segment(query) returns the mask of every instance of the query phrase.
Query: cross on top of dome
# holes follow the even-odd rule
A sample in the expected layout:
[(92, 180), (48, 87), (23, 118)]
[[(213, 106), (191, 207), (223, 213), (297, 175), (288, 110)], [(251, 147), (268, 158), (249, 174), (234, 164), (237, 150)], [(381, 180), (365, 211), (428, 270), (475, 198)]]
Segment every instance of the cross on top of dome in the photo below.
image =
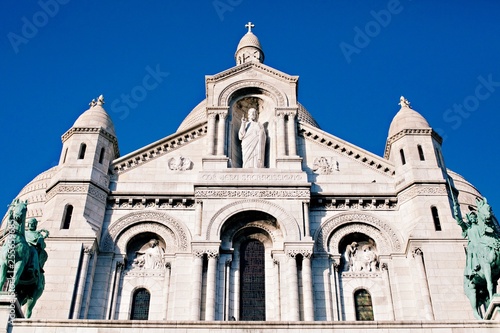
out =
[(247, 29), (248, 27), (248, 32), (250, 33), (252, 28), (256, 26), (255, 25), (249, 21), (245, 26)]

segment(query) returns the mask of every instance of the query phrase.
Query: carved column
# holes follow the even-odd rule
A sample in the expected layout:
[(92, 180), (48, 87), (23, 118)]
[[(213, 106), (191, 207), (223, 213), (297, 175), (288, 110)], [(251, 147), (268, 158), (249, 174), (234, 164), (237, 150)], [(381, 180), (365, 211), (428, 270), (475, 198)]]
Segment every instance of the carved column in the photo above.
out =
[(207, 254), (208, 258), (207, 281), (206, 299), (205, 314), (205, 320), (210, 321), (215, 320), (216, 298), (216, 281), (217, 265), (217, 261), (219, 254), (215, 251), (209, 251)]
[(285, 144), (285, 118), (284, 120), (285, 115), (284, 112), (279, 112), (277, 115), (277, 149), (278, 157), (280, 157), (285, 156), (286, 152)]
[(305, 201), (303, 201), (303, 210), (304, 228), (304, 235), (305, 237), (309, 237), (310, 235), (310, 229), (309, 210), (309, 202)]
[(77, 288), (75, 301), (73, 310), (72, 319), (79, 319), (80, 311), (82, 303), (83, 295), (86, 283), (86, 280), (88, 271), (89, 261), (93, 253), (92, 246), (87, 246), (89, 247), (84, 247), (83, 252), (83, 258), (82, 263), (79, 274), (79, 279)]
[(217, 155), (220, 156), (224, 156), (224, 152), (226, 133), (226, 121), (227, 113), (225, 112), (219, 112), (218, 114), (219, 118), (218, 122), (217, 139)]
[(192, 296), (191, 315), (191, 319), (196, 321), (200, 320), (201, 303), (202, 278), (203, 261), (204, 251), (195, 251), (194, 254), (193, 272), (192, 283)]
[(428, 283), (425, 269), (425, 265), (423, 255), (423, 251), (419, 248), (415, 248), (412, 253), (415, 260), (418, 274), (419, 283), (421, 287), (421, 292), (423, 300), (424, 306), (424, 311), (425, 319), (430, 320), (434, 320), (434, 316), (433, 312), (432, 305)]
[(299, 304), (299, 299), (298, 292), (299, 294), (298, 285), (297, 267), (296, 258), (296, 253), (292, 252), (287, 252), (288, 279), (287, 283), (288, 291), (288, 311), (289, 316), (288, 320), (293, 321), (300, 321)]
[(165, 270), (164, 285), (163, 289), (164, 305), (164, 320), (167, 320), (168, 316), (168, 301), (170, 288), (171, 268), (171, 264), (172, 263), (169, 262), (165, 263)]
[(290, 156), (295, 156), (297, 155), (296, 144), (296, 126), (295, 119), (296, 115), (295, 112), (289, 112), (288, 115), (287, 127), (288, 154)]
[(238, 262), (233, 269), (233, 275), (234, 277), (232, 281), (234, 282), (234, 315), (236, 320), (239, 320), (240, 302), (240, 273), (239, 262)]
[(208, 113), (207, 115), (208, 119), (207, 130), (207, 140), (208, 152), (207, 150), (208, 155), (214, 155), (215, 134), (216, 126), (216, 114), (214, 113)]
[(197, 199), (195, 202), (195, 222), (196, 220), (195, 229), (195, 235), (201, 236), (202, 226), (202, 218), (203, 204), (202, 200)]
[(228, 322), (231, 318), (230, 317), (230, 302), (231, 282), (230, 278), (231, 274), (231, 265), (232, 261), (231, 259), (227, 259), (225, 263), (224, 270), (224, 314), (223, 319)]
[(114, 261), (113, 279), (111, 285), (111, 296), (109, 300), (108, 308), (109, 310), (108, 315), (108, 319), (116, 319), (115, 316), (116, 306), (118, 294), (120, 287), (121, 275), (124, 268), (123, 258), (118, 261)]
[(311, 263), (312, 251), (304, 251), (303, 254), (302, 272), (303, 292), (304, 314), (304, 321), (314, 321), (314, 312), (313, 293), (312, 272)]
[(331, 268), (333, 283), (332, 293), (333, 305), (333, 310), (334, 320), (341, 321), (342, 319), (341, 314), (340, 297), (341, 299), (340, 290), (340, 256), (337, 257), (339, 258), (331, 257)]
[(278, 307), (278, 309), (276, 309), (276, 315), (275, 320), (280, 321), (283, 316), (282, 313), (282, 305), (284, 302), (286, 298), (285, 292), (285, 287), (283, 287), (287, 284), (285, 283), (284, 278), (285, 274), (283, 274), (282, 269), (281, 261), (277, 258), (278, 256), (273, 255), (273, 260), (274, 266), (276, 270), (276, 282), (277, 288), (276, 299), (276, 303)]
[(381, 262), (380, 267), (384, 274), (383, 275), (386, 285), (387, 283), (388, 296), (390, 300), (390, 304), (392, 309), (390, 313), (393, 316), (388, 320), (395, 320), (394, 305), (392, 294), (392, 290), (391, 286), (390, 277), (388, 269), (388, 264), (386, 263), (382, 263)]

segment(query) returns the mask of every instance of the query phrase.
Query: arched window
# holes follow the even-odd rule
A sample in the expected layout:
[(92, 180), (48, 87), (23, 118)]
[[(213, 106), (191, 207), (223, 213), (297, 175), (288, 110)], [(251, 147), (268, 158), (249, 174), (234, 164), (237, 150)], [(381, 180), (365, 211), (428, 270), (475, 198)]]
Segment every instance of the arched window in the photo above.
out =
[(62, 229), (69, 229), (72, 217), (73, 210), (73, 206), (71, 205), (67, 205), (65, 208), (65, 210), (63, 216), (63, 220)]
[(105, 153), (105, 149), (106, 148), (102, 147), (100, 153), (99, 160), (99, 164), (102, 164), (103, 162), (104, 157)]
[(84, 159), (86, 150), (86, 145), (87, 144), (83, 143), (80, 145), (79, 156), (78, 154), (78, 159)]
[(439, 216), (437, 208), (435, 206), (431, 206), (431, 211), (434, 224), (435, 228), (436, 231), (440, 231), (442, 230), (441, 228)]
[(403, 149), (400, 149), (400, 154), (402, 165), (405, 165), (406, 164), (405, 155)]
[(425, 158), (423, 150), (421, 145), (417, 145), (418, 152), (420, 160), (421, 161), (425, 161)]
[(371, 297), (368, 291), (364, 289), (359, 289), (354, 294), (354, 299), (356, 316), (356, 320), (361, 321), (373, 321), (374, 319), (372, 302)]
[(148, 290), (144, 288), (138, 288), (134, 293), (132, 299), (132, 303), (130, 319), (133, 320), (147, 320), (149, 314), (150, 300), (151, 296)]
[(261, 321), (265, 321), (265, 288), (264, 245), (258, 240), (252, 239), (242, 245), (240, 259), (241, 272), (240, 279), (240, 320)]

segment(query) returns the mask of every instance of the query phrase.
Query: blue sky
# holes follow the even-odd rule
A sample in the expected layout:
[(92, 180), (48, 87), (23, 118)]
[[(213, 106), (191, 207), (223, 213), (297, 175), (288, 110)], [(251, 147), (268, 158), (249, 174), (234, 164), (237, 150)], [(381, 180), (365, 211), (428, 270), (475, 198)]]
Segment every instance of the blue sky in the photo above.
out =
[[(444, 138), (443, 149), (447, 167), (464, 176), (486, 196), (496, 211), (500, 212), (499, 175), (500, 47), (500, 3), (496, 1), (419, 1), (415, 0), (367, 1), (330, 0), (288, 1), (213, 0), (88, 1), (54, 0), (26, 1), (4, 0), (0, 12), (0, 96), (2, 103), (0, 136), (2, 153), (0, 205), (7, 205), (28, 182), (38, 174), (57, 164), (61, 150), (61, 136), (87, 108), (91, 99), (104, 93), (107, 110), (114, 122), (122, 155), (174, 133), (187, 114), (205, 97), (204, 76), (217, 73), (235, 65), (234, 54), (238, 42), (245, 32), (245, 22), (252, 21), (265, 53), (266, 64), (292, 75), (299, 75), (299, 100), (314, 117), (322, 129), (378, 155), (383, 155), (389, 125), (397, 110), (400, 95), (404, 95), (412, 104)], [(125, 102), (123, 96), (139, 91), (145, 76), (152, 71), (159, 73), (157, 82), (130, 102)]]

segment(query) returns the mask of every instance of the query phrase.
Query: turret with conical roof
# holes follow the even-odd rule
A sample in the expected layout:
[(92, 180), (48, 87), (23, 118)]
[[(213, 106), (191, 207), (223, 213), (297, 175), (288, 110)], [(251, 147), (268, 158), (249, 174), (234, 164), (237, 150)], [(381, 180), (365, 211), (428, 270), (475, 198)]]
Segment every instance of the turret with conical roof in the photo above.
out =
[[(81, 114), (70, 129), (62, 137), (63, 145), (57, 172), (52, 178), (47, 193), (48, 199), (46, 205), (46, 212), (51, 212), (51, 216), (47, 216), (47, 220), (54, 224), (53, 228), (65, 230), (64, 233), (92, 236), (99, 233), (101, 228), (104, 217), (106, 197), (109, 191), (109, 167), (112, 161), (119, 156), (118, 144), (113, 123), (104, 108), (104, 98), (101, 94), (97, 100), (91, 100), (90, 108)], [(68, 216), (68, 206), (72, 215), (71, 222)]]
[(445, 170), (444, 163), (441, 153), (441, 147), (442, 139), (431, 127), (425, 118), (411, 107), (410, 103), (405, 97), (401, 96), (399, 105), (402, 106), (390, 124), (384, 157), (394, 163), (396, 167), (396, 174), (401, 177), (400, 185), (403, 186), (416, 181), (442, 181)]
[(239, 65), (251, 61), (256, 61), (260, 63), (264, 63), (264, 53), (262, 49), (261, 45), (257, 37), (253, 34), (251, 30), (255, 25), (250, 22), (244, 26), (248, 28), (248, 32), (243, 36), (238, 45), (235, 55), (236, 64)]

